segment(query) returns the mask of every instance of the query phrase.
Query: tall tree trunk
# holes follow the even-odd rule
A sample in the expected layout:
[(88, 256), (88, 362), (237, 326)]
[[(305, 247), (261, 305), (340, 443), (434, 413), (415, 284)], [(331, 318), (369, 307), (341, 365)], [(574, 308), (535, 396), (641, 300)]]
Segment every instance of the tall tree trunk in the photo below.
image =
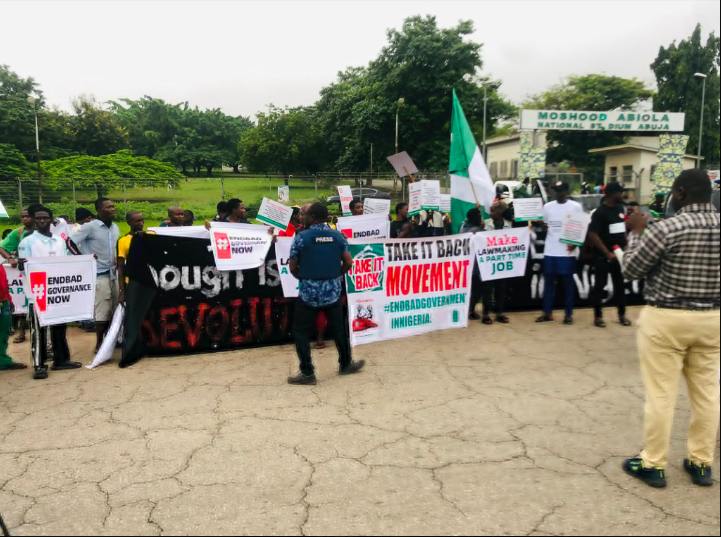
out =
[(239, 174), (240, 172), (239, 167), (239, 163), (235, 163), (234, 165), (233, 163), (233, 173)]
[(211, 164), (210, 166), (206, 166), (207, 173), (207, 177), (211, 178), (213, 166)]

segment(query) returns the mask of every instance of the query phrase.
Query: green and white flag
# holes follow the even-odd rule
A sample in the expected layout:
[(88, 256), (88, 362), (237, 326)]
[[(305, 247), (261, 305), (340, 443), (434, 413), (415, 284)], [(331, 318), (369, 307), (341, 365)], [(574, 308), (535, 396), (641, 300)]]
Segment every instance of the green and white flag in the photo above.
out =
[(480, 150), (476, 143), (454, 89), (453, 91), (453, 104), (451, 126), (451, 141), (449, 171), (451, 175), (451, 215), (453, 232), (458, 233), (460, 226), (466, 218), (466, 214), (477, 202), (481, 204), (486, 213), (490, 213), (490, 207), (495, 198), (495, 188)]

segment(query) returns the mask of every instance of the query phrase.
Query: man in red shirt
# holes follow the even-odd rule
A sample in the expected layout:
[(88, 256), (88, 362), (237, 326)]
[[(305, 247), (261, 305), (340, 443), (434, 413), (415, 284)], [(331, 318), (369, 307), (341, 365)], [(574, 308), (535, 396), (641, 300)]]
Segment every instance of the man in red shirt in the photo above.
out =
[(3, 266), (0, 263), (0, 370), (13, 370), (26, 369), (27, 365), (15, 362), (7, 354), (7, 350), (10, 332), (12, 325), (12, 313), (14, 309), (12, 303), (6, 272)]
[(297, 231), (300, 221), (300, 211), (301, 211), (299, 207), (293, 207), (293, 211), (287, 230), (278, 232), (280, 237), (293, 237)]

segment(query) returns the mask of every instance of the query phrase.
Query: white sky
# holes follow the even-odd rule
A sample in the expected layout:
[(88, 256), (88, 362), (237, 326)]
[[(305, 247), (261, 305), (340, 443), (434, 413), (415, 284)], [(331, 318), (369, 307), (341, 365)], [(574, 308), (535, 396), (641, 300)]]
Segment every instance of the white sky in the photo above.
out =
[(268, 103), (293, 106), (313, 104), (321, 88), (334, 80), (339, 69), (368, 64), (386, 43), (386, 28), (399, 28), (406, 16), (435, 14), (441, 27), (454, 26), (459, 19), (473, 19), (476, 30), (472, 40), (482, 43), (483, 73), (502, 80), (502, 92), (516, 103), (572, 74), (600, 73), (639, 78), (653, 85), (654, 79), (649, 67), (661, 46), (688, 37), (698, 21), (704, 26), (704, 39), (712, 30), (719, 34), (720, 5), (719, 1), (583, 1), (466, 1), (462, 2), (384, 1), (223, 1), (219, 2), (167, 1), (150, 2), (130, 1), (0, 1), (0, 64), (7, 64), (22, 76), (33, 76), (40, 83), (49, 103), (68, 109), (71, 97), (90, 93), (102, 101), (123, 97), (138, 98), (147, 94), (173, 103), (187, 100), (201, 108), (221, 107), (227, 114), (253, 116)]

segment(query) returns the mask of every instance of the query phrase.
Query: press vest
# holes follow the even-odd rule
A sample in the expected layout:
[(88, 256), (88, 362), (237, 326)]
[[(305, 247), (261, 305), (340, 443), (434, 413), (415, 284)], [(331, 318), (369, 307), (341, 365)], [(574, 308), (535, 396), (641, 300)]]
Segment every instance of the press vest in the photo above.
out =
[(324, 280), (338, 278), (342, 275), (341, 268), (341, 263), (344, 247), (342, 235), (338, 231), (329, 228), (325, 229), (309, 229), (301, 232), (304, 244), (299, 255), (299, 280)]

